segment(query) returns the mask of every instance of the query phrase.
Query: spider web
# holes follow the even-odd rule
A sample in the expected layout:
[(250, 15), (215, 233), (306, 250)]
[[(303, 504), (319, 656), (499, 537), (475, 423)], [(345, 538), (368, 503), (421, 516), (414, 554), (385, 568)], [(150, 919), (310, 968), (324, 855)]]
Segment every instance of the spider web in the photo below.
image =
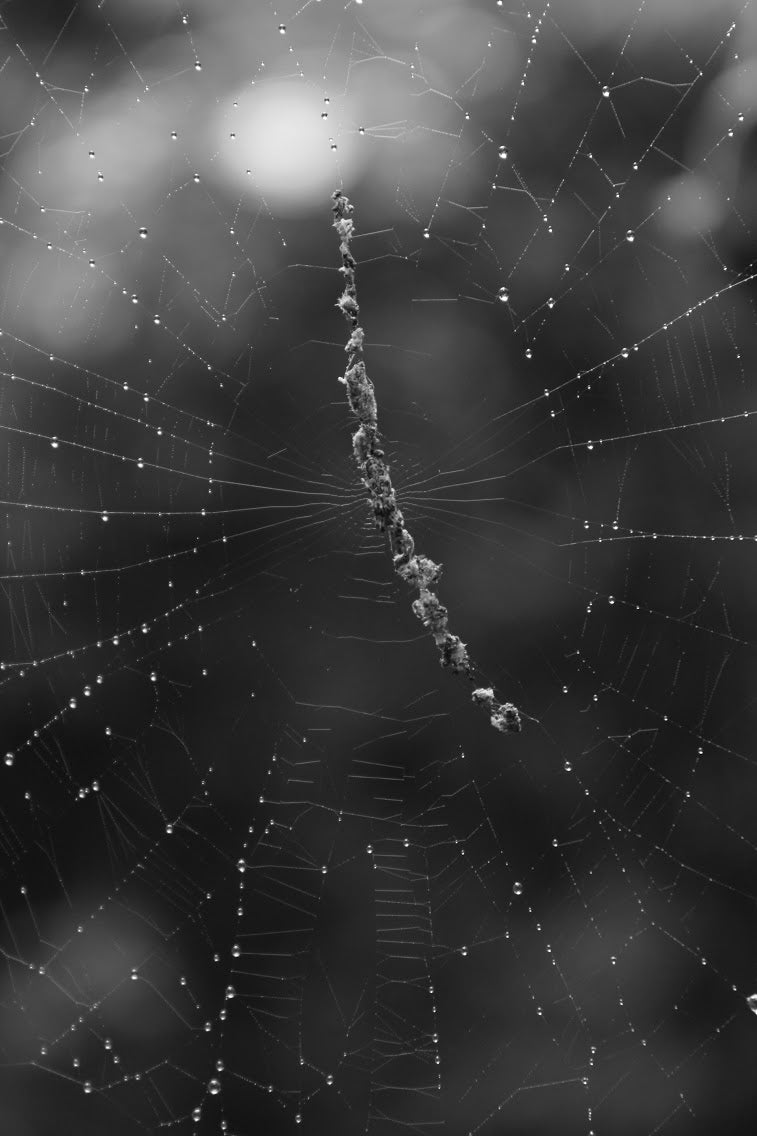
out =
[[(3, 154), (0, 188), (0, 410), (6, 534), (0, 652), (1, 1129), (13, 1133), (461, 1133), (666, 1134), (753, 1130), (757, 1039), (754, 784), (755, 564), (753, 155), (757, 82), (751, 5), (557, 1), (540, 6), (395, 0), (263, 5), (90, 2), (66, 9), (4, 5), (0, 78)], [(343, 284), (329, 201), (335, 187), (351, 196), (366, 367), (376, 387), (382, 444), (415, 548), (445, 567), (438, 591), (484, 682), (520, 708), (522, 734), (493, 732), (465, 681), (444, 671), (375, 527), (353, 457), (339, 297)]]

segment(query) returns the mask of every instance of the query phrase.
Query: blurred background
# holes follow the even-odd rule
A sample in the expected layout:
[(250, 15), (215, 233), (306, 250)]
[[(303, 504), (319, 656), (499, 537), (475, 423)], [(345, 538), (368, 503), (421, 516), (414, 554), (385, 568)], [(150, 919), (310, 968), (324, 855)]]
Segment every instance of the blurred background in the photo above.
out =
[[(15, 1134), (293, 1131), (386, 1134), (435, 1126), (451, 1133), (688, 1133), (754, 1129), (755, 967), (754, 559), (757, 522), (753, 485), (755, 18), (752, 7), (705, 0), (562, 0), (531, 10), (490, 0), (315, 0), (302, 4), (91, 2), (5, 6), (0, 84), (0, 356), (6, 548), (0, 639), (2, 979), (0, 1128)], [(475, 679), (520, 706), (523, 735), (503, 739), (470, 702), (470, 686), (443, 672), (369, 515), (353, 458), (343, 375), (347, 327), (334, 305), (343, 285), (330, 205), (336, 187), (354, 202), (361, 320), (391, 474), (417, 549), (445, 566), (439, 593), (478, 667)]]

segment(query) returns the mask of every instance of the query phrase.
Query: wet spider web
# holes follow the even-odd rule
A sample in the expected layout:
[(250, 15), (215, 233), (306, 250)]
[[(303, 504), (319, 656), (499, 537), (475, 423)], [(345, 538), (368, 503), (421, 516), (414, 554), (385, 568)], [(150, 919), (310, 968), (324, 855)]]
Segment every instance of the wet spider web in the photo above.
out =
[[(303, 6), (115, 3), (3, 10), (0, 357), (5, 536), (0, 686), (3, 764), (0, 824), (2, 1130), (12, 1132), (215, 1133), (685, 1133), (752, 1129), (755, 1048), (754, 567), (757, 556), (752, 381), (756, 359), (753, 260), (754, 16), (747, 6), (557, 2), (531, 9), (494, 3), (312, 3)], [(444, 566), (438, 593), (477, 664), (477, 680), (520, 708), (521, 735), (492, 732), (465, 679), (442, 670), (360, 486), (345, 390), (340, 258), (329, 206), (335, 187), (351, 196), (366, 366), (377, 390), (382, 444), (416, 548)]]

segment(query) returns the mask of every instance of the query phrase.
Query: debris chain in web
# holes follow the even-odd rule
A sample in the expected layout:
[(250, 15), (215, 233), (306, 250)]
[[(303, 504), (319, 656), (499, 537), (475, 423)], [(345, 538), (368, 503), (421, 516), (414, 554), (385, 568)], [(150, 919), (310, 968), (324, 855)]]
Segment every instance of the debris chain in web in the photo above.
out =
[[(367, 375), (363, 355), (364, 330), (360, 326), (355, 276), (356, 262), (350, 247), (354, 226), (352, 215), (354, 207), (343, 193), (338, 190), (332, 194), (334, 219), (333, 225), (339, 235), (342, 265), (339, 270), (345, 277), (344, 291), (336, 303), (351, 326), (351, 333), (345, 349), (348, 355), (347, 368), (340, 380), (346, 385), (349, 407), (360, 424), (352, 439), (354, 456), (361, 474), (361, 479), (370, 495), (369, 500), (377, 528), (389, 535), (395, 571), (405, 582), (419, 592), (412, 605), (413, 611), (432, 635), (439, 651), (441, 665), (473, 680), (473, 668), (465, 643), (449, 630), (447, 609), (431, 589), (441, 576), (442, 566), (415, 552), (414, 539), (405, 527), (403, 514), (398, 505), (384, 451), (380, 445), (374, 384)], [(521, 731), (521, 721), (518, 709), (511, 702), (499, 703), (492, 689), (480, 687), (473, 691), (472, 700), (489, 711), (492, 727), (503, 733)]]

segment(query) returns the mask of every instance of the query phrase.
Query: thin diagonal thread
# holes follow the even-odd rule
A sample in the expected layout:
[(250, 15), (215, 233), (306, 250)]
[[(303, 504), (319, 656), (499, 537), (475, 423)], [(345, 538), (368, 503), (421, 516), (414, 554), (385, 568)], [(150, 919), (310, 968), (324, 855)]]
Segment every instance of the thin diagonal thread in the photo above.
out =
[[(465, 643), (449, 630), (447, 610), (431, 587), (441, 576), (442, 566), (415, 552), (414, 540), (405, 526), (403, 513), (399, 507), (379, 436), (375, 388), (366, 371), (363, 355), (364, 330), (359, 325), (359, 309), (355, 278), (356, 261), (352, 254), (350, 244), (354, 229), (352, 215), (354, 207), (343, 193), (338, 190), (332, 194), (334, 219), (333, 225), (339, 235), (342, 264), (339, 270), (345, 277), (344, 290), (336, 304), (350, 325), (351, 332), (345, 348), (348, 357), (345, 375), (339, 380), (346, 385), (349, 406), (359, 425), (352, 438), (353, 452), (364, 485), (369, 493), (369, 501), (377, 528), (388, 534), (396, 573), (419, 594), (412, 604), (413, 611), (432, 635), (439, 651), (441, 665), (473, 681), (473, 668)], [(510, 702), (498, 703), (492, 689), (479, 687), (472, 692), (472, 700), (489, 711), (491, 724), (502, 733), (521, 731), (520, 711)]]

